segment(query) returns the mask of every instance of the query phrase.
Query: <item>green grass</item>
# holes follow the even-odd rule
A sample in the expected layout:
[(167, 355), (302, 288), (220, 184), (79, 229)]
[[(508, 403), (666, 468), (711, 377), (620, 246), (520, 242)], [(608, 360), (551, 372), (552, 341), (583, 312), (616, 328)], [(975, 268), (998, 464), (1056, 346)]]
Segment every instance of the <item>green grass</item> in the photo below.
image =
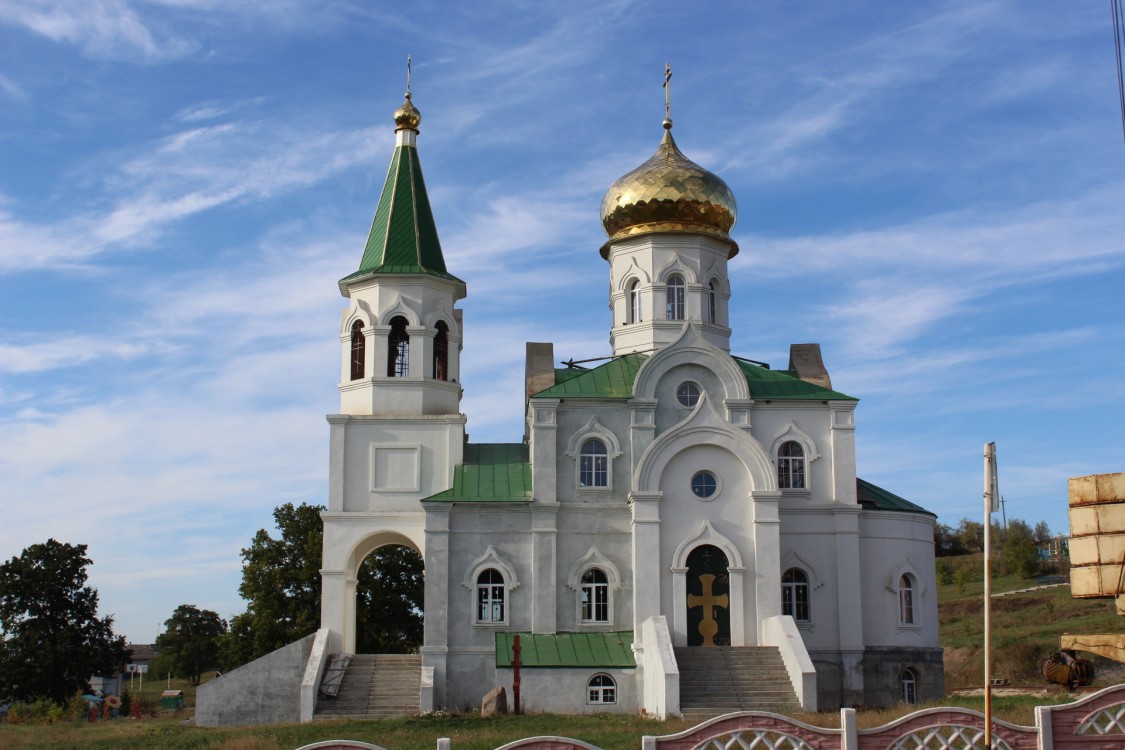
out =
[[(1052, 652), (1059, 648), (1059, 637), (1065, 633), (1119, 633), (1125, 620), (1116, 614), (1113, 601), (1106, 599), (1073, 599), (1068, 585), (992, 598), (991, 619), (994, 677), (1007, 679), (1011, 685), (1042, 686), (1044, 681), (1039, 670), (1041, 662)], [(948, 690), (983, 685), (983, 580), (970, 580), (959, 591), (956, 583), (938, 586), (940, 642), (946, 650), (946, 686)], [(1010, 574), (993, 577), (993, 594), (1032, 587), (1036, 583)], [(1119, 680), (1111, 662), (1097, 657), (1095, 663), (1096, 671), (1103, 675), (1094, 684), (1111, 684)], [(980, 570), (980, 554), (963, 558), (953, 558), (954, 565), (970, 565)]]

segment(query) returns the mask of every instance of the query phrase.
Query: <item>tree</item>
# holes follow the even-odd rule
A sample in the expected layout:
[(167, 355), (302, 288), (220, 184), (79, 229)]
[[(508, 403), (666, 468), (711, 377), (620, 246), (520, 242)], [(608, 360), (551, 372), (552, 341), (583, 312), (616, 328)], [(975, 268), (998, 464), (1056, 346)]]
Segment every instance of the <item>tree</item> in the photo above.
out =
[[(314, 632), (320, 625), (322, 526), (320, 516), (323, 506), (287, 503), (275, 509), (274, 518), (281, 537), (275, 540), (265, 529), (257, 531), (249, 548), (243, 549), (243, 581), (238, 591), (248, 602), (247, 611), (232, 618), (221, 648), (223, 665), (232, 669)], [(391, 545), (379, 548), (365, 559), (357, 576), (356, 602), (357, 650), (362, 653), (403, 653), (415, 651), (422, 643), (423, 565), (420, 555), (408, 548)]]
[(113, 634), (113, 617), (97, 618), (98, 595), (95, 589), (87, 585), (87, 568), (92, 562), (86, 555), (87, 545), (71, 545), (50, 539), (44, 543), (29, 546), (0, 567), (0, 628), (4, 642), (0, 652), (0, 689), (23, 701), (44, 698), (61, 704), (85, 687), (90, 676), (114, 674), (122, 669), (128, 658), (124, 638)]
[(421, 556), (410, 548), (398, 545), (390, 545), (379, 548), (365, 559), (357, 579), (357, 653), (412, 653), (423, 643), (423, 622), (422, 607), (424, 590), (423, 563)]
[(322, 538), (321, 506), (287, 503), (274, 509), (273, 516), (281, 537), (275, 540), (266, 529), (260, 529), (253, 538), (249, 547), (242, 550), (243, 580), (238, 591), (248, 603), (247, 611), (232, 618), (229, 631), (221, 645), (222, 663), (228, 669), (246, 663), (318, 630), (320, 620), (320, 571)]
[(1039, 546), (1045, 546), (1052, 541), (1053, 537), (1046, 521), (1039, 521), (1034, 528), (1034, 536), (1036, 541)]
[(165, 632), (157, 637), (155, 647), (160, 656), (158, 672), (171, 672), (177, 676), (189, 679), (197, 685), (201, 680), (202, 672), (216, 666), (218, 662), (220, 638), (227, 632), (227, 624), (215, 611), (201, 610), (191, 604), (181, 604), (165, 623)]
[(1028, 524), (1018, 519), (1012, 519), (1002, 536), (1001, 547), (1002, 558), (1006, 566), (1022, 578), (1031, 578), (1038, 573), (1040, 562), (1034, 532)]
[(957, 531), (957, 535), (965, 554), (979, 552), (983, 552), (984, 534), (984, 527), (982, 523), (963, 518), (960, 522)]

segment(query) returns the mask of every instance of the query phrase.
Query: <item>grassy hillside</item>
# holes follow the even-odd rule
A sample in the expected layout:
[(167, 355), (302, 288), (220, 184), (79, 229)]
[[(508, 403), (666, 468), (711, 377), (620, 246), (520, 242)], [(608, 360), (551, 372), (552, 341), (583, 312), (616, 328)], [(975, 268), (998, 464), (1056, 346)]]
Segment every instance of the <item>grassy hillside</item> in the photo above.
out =
[[(1045, 683), (1038, 668), (1047, 655), (1059, 647), (1059, 636), (1065, 633), (1114, 633), (1125, 629), (1125, 618), (1117, 616), (1112, 599), (1072, 599), (1069, 585), (992, 598), (993, 677), (1006, 679), (1013, 685), (1040, 686)], [(951, 558), (958, 569), (967, 566), (975, 574), (973, 579), (938, 585), (938, 595), (941, 645), (945, 647), (946, 686), (948, 690), (981, 686), (983, 682), (983, 578), (980, 574), (980, 554), (963, 558)], [(1115, 684), (1122, 679), (1122, 666), (1084, 653), (1096, 662), (1097, 685)], [(1035, 586), (1036, 582), (1008, 574), (993, 577), (993, 594)]]

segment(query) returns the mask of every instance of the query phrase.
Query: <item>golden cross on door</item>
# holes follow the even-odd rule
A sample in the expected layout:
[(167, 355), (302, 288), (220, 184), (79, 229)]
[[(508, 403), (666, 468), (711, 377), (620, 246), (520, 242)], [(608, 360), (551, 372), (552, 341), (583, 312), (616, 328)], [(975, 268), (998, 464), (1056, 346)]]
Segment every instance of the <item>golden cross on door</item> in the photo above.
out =
[(700, 574), (699, 579), (701, 585), (702, 595), (698, 596), (693, 594), (687, 597), (688, 608), (702, 607), (702, 619), (699, 626), (699, 633), (703, 639), (703, 646), (710, 647), (715, 647), (714, 637), (719, 632), (719, 624), (714, 618), (713, 607), (720, 607), (725, 609), (729, 607), (729, 597), (725, 594), (717, 596), (713, 594), (713, 586), (716, 576), (712, 574)]

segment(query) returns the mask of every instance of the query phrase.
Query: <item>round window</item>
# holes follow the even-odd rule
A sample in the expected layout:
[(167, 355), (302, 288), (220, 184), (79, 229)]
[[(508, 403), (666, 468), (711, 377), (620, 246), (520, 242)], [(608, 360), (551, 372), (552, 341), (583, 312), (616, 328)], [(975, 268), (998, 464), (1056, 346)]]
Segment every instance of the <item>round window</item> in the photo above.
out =
[(698, 497), (703, 498), (710, 498), (716, 493), (718, 484), (715, 475), (708, 471), (700, 471), (693, 476), (691, 483), (692, 492)]
[(701, 392), (698, 385), (690, 381), (682, 383), (677, 389), (676, 396), (678, 401), (682, 406), (690, 408), (695, 406), (699, 400)]

